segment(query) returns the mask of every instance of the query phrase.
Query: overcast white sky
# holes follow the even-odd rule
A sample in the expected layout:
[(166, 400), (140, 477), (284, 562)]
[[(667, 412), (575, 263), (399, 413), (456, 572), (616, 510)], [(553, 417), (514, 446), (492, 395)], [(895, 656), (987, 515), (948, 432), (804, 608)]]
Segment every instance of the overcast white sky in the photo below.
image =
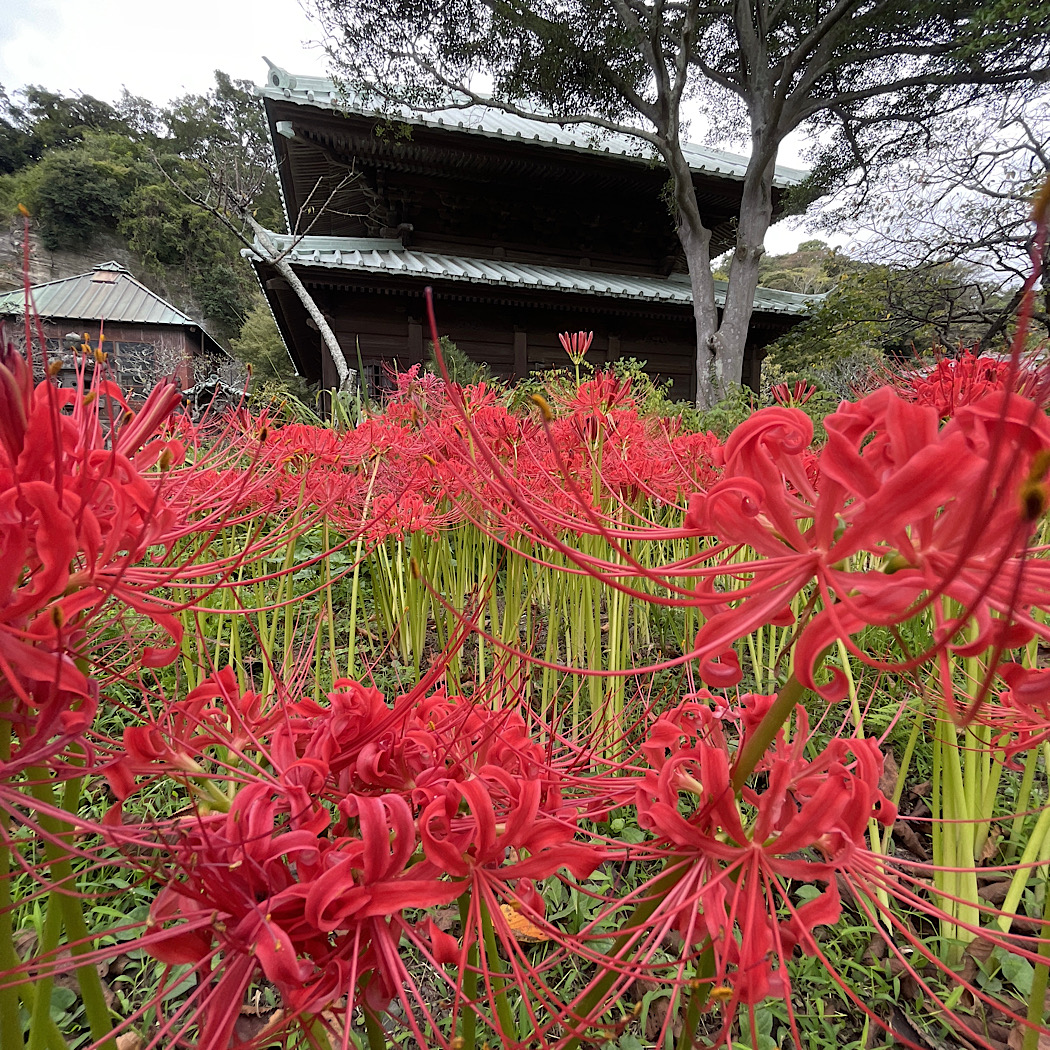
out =
[[(320, 75), (327, 73), (325, 56), (318, 45), (319, 31), (296, 0), (8, 0), (0, 24), (0, 83), (9, 93), (32, 83), (53, 91), (86, 93), (113, 103), (125, 89), (160, 104), (186, 92), (204, 93), (213, 85), (213, 70), (220, 69), (235, 78), (262, 82), (266, 71), (263, 54), (292, 73)], [(771, 230), (766, 249), (776, 254), (789, 251), (812, 234), (780, 224)], [(782, 151), (781, 162), (802, 167), (798, 153)]]

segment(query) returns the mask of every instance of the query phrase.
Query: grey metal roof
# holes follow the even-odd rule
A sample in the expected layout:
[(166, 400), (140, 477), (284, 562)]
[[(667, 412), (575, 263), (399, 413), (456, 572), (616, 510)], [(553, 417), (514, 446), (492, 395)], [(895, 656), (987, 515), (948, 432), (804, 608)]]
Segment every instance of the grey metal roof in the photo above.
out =
[[(620, 299), (687, 304), (693, 303), (688, 276), (675, 274), (666, 278), (624, 275), (500, 260), (486, 260), (406, 249), (395, 240), (337, 237), (303, 237), (296, 242), (289, 236), (270, 233), (269, 238), (280, 251), (291, 249), (287, 257), (294, 264), (361, 273), (378, 273), (465, 282), (493, 286), (540, 289)], [(795, 315), (807, 314), (814, 303), (822, 298), (778, 290), (758, 288), (754, 298), (755, 310)], [(725, 302), (726, 282), (716, 281), (716, 300), (720, 306)], [(265, 260), (265, 252), (245, 249), (242, 253), (257, 262)]]
[[(265, 59), (270, 68), (265, 86), (256, 87), (257, 96), (336, 111), (397, 118), (407, 123), (462, 131), (496, 138), (535, 142), (583, 152), (602, 152), (632, 157), (648, 164), (654, 155), (642, 139), (622, 135), (608, 134), (592, 126), (559, 124), (515, 116), (494, 108), (476, 105), (421, 113), (402, 105), (383, 109), (367, 105), (340, 92), (332, 80), (320, 77), (293, 75)], [(694, 172), (720, 175), (733, 179), (743, 179), (748, 162), (746, 157), (691, 143), (683, 143), (683, 153)], [(792, 186), (802, 181), (809, 172), (778, 165), (775, 170), (774, 185), (780, 187)]]
[[(31, 291), (36, 313), (43, 318), (48, 318), (189, 327), (200, 330), (206, 342), (222, 352), (219, 344), (200, 324), (157, 295), (133, 277), (128, 270), (115, 261), (110, 261), (82, 274), (32, 286)], [(24, 310), (24, 291), (19, 289), (0, 294), (0, 316), (22, 315)]]

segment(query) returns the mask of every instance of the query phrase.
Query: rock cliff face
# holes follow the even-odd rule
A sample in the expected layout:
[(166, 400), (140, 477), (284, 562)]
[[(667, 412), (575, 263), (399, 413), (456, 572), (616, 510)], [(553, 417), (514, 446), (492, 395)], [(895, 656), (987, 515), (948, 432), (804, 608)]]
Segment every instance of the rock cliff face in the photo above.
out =
[[(84, 273), (104, 262), (114, 260), (125, 266), (135, 278), (195, 320), (201, 320), (202, 313), (184, 278), (171, 271), (149, 267), (143, 260), (128, 248), (126, 242), (116, 234), (106, 231), (98, 233), (90, 243), (78, 249), (51, 251), (44, 247), (39, 237), (30, 229), (29, 274), (31, 284), (40, 284)], [(0, 292), (23, 286), (24, 225), (21, 218), (16, 217), (0, 224)]]
[[(102, 233), (81, 250), (50, 251), (43, 247), (38, 236), (30, 232), (30, 280), (34, 285), (84, 273), (100, 263), (112, 259), (121, 263), (137, 276), (143, 265), (128, 248), (122, 239), (114, 234)], [(22, 287), (23, 279), (23, 222), (17, 216), (0, 227), (0, 290)]]

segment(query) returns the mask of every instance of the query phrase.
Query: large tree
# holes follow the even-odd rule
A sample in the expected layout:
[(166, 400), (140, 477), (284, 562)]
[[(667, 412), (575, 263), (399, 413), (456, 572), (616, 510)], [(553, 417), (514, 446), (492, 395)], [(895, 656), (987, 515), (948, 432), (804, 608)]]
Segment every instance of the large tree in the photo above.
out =
[[(990, 95), (1018, 91), (1046, 77), (1050, 55), (1050, 0), (969, 3), (961, 0), (607, 0), (311, 0), (327, 33), (334, 73), (354, 92), (422, 109), (483, 103), (563, 125), (586, 124), (641, 139), (668, 168), (675, 216), (692, 283), (697, 332), (698, 402), (709, 405), (740, 375), (765, 235), (772, 218), (774, 164), (787, 134), (810, 127), (824, 144), (816, 168), (820, 189), (857, 167), (905, 153), (934, 115), (980, 103)], [(725, 307), (718, 310), (711, 273), (711, 232), (703, 223), (682, 141), (688, 105), (699, 105), (714, 132), (750, 143)]]
[[(1050, 174), (1050, 92), (1044, 92), (1027, 106), (1013, 104), (954, 114), (933, 124), (924, 149), (907, 158), (875, 185), (865, 185), (827, 199), (810, 218), (821, 221), (826, 228), (853, 234), (859, 259), (891, 265), (912, 284), (920, 273), (937, 275), (946, 289), (944, 278), (954, 274), (953, 322), (968, 321), (983, 349), (1002, 338), (1022, 302), (1023, 285), (1033, 266), (1032, 254), (1039, 244), (1031, 217), (1033, 199)], [(1043, 243), (1039, 298), (1032, 319), (1046, 332), (1050, 332), (1050, 247)]]

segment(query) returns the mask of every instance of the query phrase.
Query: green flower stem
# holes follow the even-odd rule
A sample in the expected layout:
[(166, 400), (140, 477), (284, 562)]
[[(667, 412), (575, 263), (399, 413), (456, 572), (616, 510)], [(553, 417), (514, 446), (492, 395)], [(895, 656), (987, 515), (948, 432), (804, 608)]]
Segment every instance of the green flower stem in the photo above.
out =
[(701, 1011), (709, 998), (711, 989), (710, 979), (714, 974), (715, 963), (713, 948), (709, 945), (701, 954), (697, 968), (697, 979), (690, 988), (684, 1013), (683, 1028), (678, 1043), (677, 1050), (691, 1050), (694, 1044), (694, 1035), (699, 1024)]
[[(944, 757), (943, 809), (940, 815), (943, 820), (953, 822), (945, 839), (950, 839), (949, 851), (954, 845), (954, 858), (949, 853), (951, 866), (960, 869), (952, 873), (953, 895), (961, 899), (953, 903), (953, 912), (960, 921), (974, 927), (980, 924), (975, 863), (976, 799), (968, 788), (974, 788), (973, 776), (966, 783), (965, 759), (955, 729), (946, 709), (941, 717), (941, 727), (943, 731), (942, 750)], [(971, 941), (975, 934), (963, 928), (957, 928), (956, 937), (964, 941)], [(934, 813), (934, 821), (939, 814)]]
[(1046, 939), (1047, 929), (1050, 922), (1050, 882), (1044, 883), (1043, 930), (1043, 938), (1038, 945), (1037, 954), (1045, 961), (1035, 965), (1028, 1005), (1027, 1018), (1030, 1026), (1026, 1029), (1022, 1044), (1022, 1050), (1037, 1050), (1041, 1040), (1042, 1027), (1045, 1023), (1044, 1011), (1045, 999), (1050, 973), (1050, 940)]
[(386, 1050), (387, 1042), (385, 1030), (375, 1013), (365, 1007), (364, 1011), (365, 1027), (370, 1050)]
[(777, 733), (785, 724), (806, 691), (798, 679), (793, 674), (781, 689), (776, 699), (763, 719), (745, 741), (738, 754), (732, 770), (731, 784), (738, 795), (748, 778), (775, 739)]
[[(863, 735), (863, 714), (860, 706), (858, 692), (850, 661), (849, 653), (844, 642), (840, 638), (837, 642), (837, 648), (843, 672), (846, 677), (848, 686), (848, 698), (855, 729), (855, 736), (860, 739)], [(872, 853), (884, 853), (882, 836), (879, 823), (873, 816), (868, 819), (869, 839)], [(883, 887), (878, 887), (876, 893), (883, 910), (883, 915), (889, 914), (890, 902), (888, 891)]]
[[(1032, 748), (1026, 756), (1024, 770), (1017, 794), (1018, 800), (1027, 800), (1031, 798), (1035, 775), (1039, 759), (1039, 748)], [(1010, 840), (1004, 859), (1008, 863), (1012, 861), (1016, 855), (1020, 845), (1025, 817), (1023, 812), (1013, 818), (1011, 823)], [(1019, 809), (1024, 810), (1025, 805), (1019, 805)]]
[[(557, 663), (560, 656), (559, 642), (567, 630), (567, 625), (563, 624), (561, 603), (551, 600), (548, 606), (547, 632), (544, 658), (547, 663)], [(549, 667), (544, 667), (542, 673), (540, 717), (545, 724), (549, 724), (552, 719), (557, 717), (556, 693), (558, 688), (556, 671)]]
[[(460, 1025), (460, 1035), (463, 1040), (463, 1050), (474, 1050), (476, 1042), (477, 1015), (476, 1011), (478, 967), (478, 946), (476, 940), (469, 949), (466, 962), (466, 967), (461, 974), (463, 998), (468, 1004), (464, 1009)], [(470, 901), (470, 895), (468, 891), (458, 899), (461, 927), (465, 932), (468, 928)]]
[[(72, 834), (70, 824), (42, 812), (38, 820), (48, 837), (43, 844), (53, 887), (49, 895), (48, 908), (59, 908), (73, 957), (90, 952), (90, 935), (84, 919), (81, 902), (72, 892), (77, 880), (67, 851), (58, 842)], [(99, 1050), (116, 1050), (114, 1039), (110, 1036), (112, 1024), (101, 981), (94, 964), (84, 964), (75, 969), (92, 1037), (100, 1046)], [(50, 807), (56, 804), (48, 770), (35, 766), (28, 774), (32, 781), (31, 792), (38, 801)], [(77, 813), (83, 779), (76, 778), (66, 782), (62, 803), (66, 812)]]
[[(328, 655), (330, 678), (333, 682), (338, 676), (338, 670), (336, 654), (337, 650), (335, 630), (335, 618), (333, 596), (333, 583), (330, 557), (326, 556), (324, 560), (324, 573), (325, 577), (324, 602), (327, 627)], [(327, 519), (323, 523), (323, 548), (326, 552), (331, 550), (329, 526)]]
[[(1008, 932), (1011, 925), (1011, 917), (1016, 911), (1031, 873), (1032, 865), (1038, 860), (1050, 854), (1050, 804), (1042, 810), (1025, 848), (1018, 862), (1018, 869), (1013, 876), (1001, 909), (1003, 913), (997, 920), (1000, 929), (1004, 932)], [(1044, 756), (1050, 760), (1050, 747), (1044, 744)]]
[[(494, 1004), (501, 1034), (508, 1040), (513, 1037), (515, 1027), (507, 994), (507, 980), (503, 977), (494, 977), (491, 981)], [(495, 933), (487, 907), (482, 900), (480, 907), (484, 942), (488, 968), (492, 973), (501, 974), (505, 972), (502, 962), (498, 954)]]
[[(50, 1016), (54, 977), (53, 973), (49, 972), (45, 976), (39, 977), (34, 983), (35, 1002), (31, 1014), (27, 1050), (42, 1050), (46, 1042), (46, 1021)], [(62, 927), (62, 913), (52, 894), (49, 898), (41, 937), (37, 947), (38, 956), (42, 958), (55, 959), (60, 940)]]
[[(15, 973), (20, 964), (14, 945), (14, 938), (11, 890), (11, 860), (8, 822), (4, 816), (4, 828), (0, 840), (0, 970), (8, 975)], [(19, 1015), (19, 990), (14, 986), (5, 984), (0, 990), (0, 1050), (22, 1050), (21, 1026)], [(0, 712), (0, 760), (6, 764), (10, 757), (11, 745), (11, 724), (6, 715), (9, 705), (9, 701)]]

